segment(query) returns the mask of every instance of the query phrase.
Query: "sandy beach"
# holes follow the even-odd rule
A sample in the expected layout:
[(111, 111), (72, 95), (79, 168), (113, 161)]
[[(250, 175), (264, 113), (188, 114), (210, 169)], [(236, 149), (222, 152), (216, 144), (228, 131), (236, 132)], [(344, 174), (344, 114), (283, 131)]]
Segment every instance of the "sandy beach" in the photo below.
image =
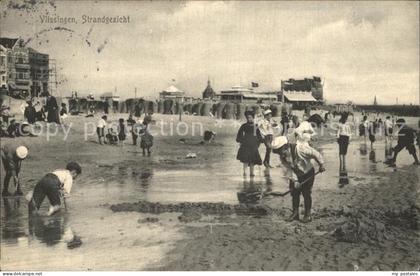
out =
[[(156, 135), (151, 157), (143, 157), (140, 148), (132, 145), (130, 136), (124, 146), (98, 145), (95, 134), (84, 139), (84, 122), (95, 123), (97, 119), (71, 115), (66, 121), (67, 126), (72, 125), (67, 140), (63, 141), (64, 133), (62, 129), (48, 141), (44, 133), (37, 137), (2, 138), (2, 144), (23, 144), (29, 148), (29, 157), (23, 162), (21, 176), (24, 194), (28, 193), (45, 173), (65, 166), (66, 162), (74, 160), (81, 164), (83, 171), (67, 201), (68, 210), (51, 217), (41, 216), (37, 222), (28, 219), (25, 198), (4, 198), (1, 207), (1, 270), (11, 270), (246, 270), (417, 270), (420, 263), (418, 252), (420, 247), (419, 230), (419, 167), (412, 165), (412, 161), (406, 150), (400, 153), (396, 169), (384, 165), (384, 142), (380, 137), (368, 154), (360, 150), (363, 143), (357, 136), (352, 140), (349, 149), (348, 169), (350, 184), (340, 187), (338, 183), (338, 147), (332, 135), (319, 137), (315, 145), (325, 157), (327, 171), (316, 178), (313, 193), (313, 221), (307, 224), (284, 221), (291, 211), (291, 196), (262, 198), (256, 205), (272, 211), (266, 214), (206, 213), (199, 207), (191, 214), (173, 211), (163, 212), (114, 212), (112, 206), (123, 203), (130, 207), (138, 201), (173, 205), (200, 202), (214, 203), (223, 202), (231, 207), (238, 204), (238, 192), (251, 189), (287, 191), (287, 184), (280, 171), (278, 157), (272, 156), (274, 168), (268, 170), (258, 167), (255, 179), (243, 178), (240, 163), (236, 159), (237, 145), (235, 141), (236, 132), (240, 125), (234, 120), (218, 120), (208, 117), (183, 116), (182, 120), (188, 126), (199, 122), (203, 129), (217, 131), (215, 143), (202, 145), (199, 133), (183, 135)], [(164, 122), (173, 122), (162, 127), (169, 134), (172, 126), (177, 126), (178, 115), (153, 115), (156, 128)], [(66, 247), (66, 240), (73, 234), (79, 235), (83, 242), (81, 247), (71, 250)], [(111, 114), (112, 121), (128, 115)], [(187, 153), (196, 153), (196, 158), (186, 159)], [(179, 219), (182, 215), (192, 217), (186, 220)], [(48, 206), (45, 202), (41, 211), (46, 211)], [(43, 260), (48, 256), (48, 267)], [(265, 152), (261, 145), (260, 154)]]

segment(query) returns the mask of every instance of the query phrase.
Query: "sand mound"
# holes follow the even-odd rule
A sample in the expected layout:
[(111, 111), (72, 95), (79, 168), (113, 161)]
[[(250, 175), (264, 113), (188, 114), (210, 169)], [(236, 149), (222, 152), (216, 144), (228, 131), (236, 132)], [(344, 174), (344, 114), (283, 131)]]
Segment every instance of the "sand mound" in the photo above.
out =
[[(245, 204), (238, 204), (234, 205), (222, 203), (198, 202), (185, 202), (174, 204), (165, 204), (157, 202), (140, 201), (135, 203), (125, 203), (115, 204), (110, 206), (111, 210), (115, 212), (135, 212), (159, 214), (166, 212), (181, 212), (185, 214), (185, 212), (197, 212), (204, 214), (209, 214), (228, 215), (232, 214), (245, 215), (266, 215), (276, 213), (280, 212), (279, 211), (263, 205)], [(190, 214), (188, 214), (184, 216), (189, 216)]]

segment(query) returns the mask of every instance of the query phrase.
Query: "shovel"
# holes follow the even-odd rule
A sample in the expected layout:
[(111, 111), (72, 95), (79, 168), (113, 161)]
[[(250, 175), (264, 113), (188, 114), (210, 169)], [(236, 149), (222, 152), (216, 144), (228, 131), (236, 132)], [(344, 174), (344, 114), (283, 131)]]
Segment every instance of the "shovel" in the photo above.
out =
[[(282, 193), (280, 192), (273, 192), (263, 193), (262, 195), (263, 197), (270, 196), (278, 196), (283, 197), (291, 192), (291, 190), (289, 190), (287, 191)], [(309, 178), (300, 183), (301, 185), (301, 186), (306, 183), (311, 179)], [(319, 171), (314, 174), (314, 176), (315, 176), (320, 173), (322, 172)]]

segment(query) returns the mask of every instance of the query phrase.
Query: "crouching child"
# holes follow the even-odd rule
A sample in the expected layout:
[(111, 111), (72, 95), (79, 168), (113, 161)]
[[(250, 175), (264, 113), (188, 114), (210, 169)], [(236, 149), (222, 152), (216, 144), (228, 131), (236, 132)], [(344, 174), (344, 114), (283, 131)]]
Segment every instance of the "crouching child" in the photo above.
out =
[(70, 194), (73, 183), (77, 176), (81, 174), (82, 170), (79, 164), (75, 162), (69, 162), (66, 167), (66, 169), (59, 169), (47, 174), (38, 182), (34, 188), (32, 195), (28, 195), (29, 199), (28, 208), (30, 214), (37, 213), (45, 197), (47, 197), (51, 205), (48, 212), (49, 216), (55, 213), (60, 210), (63, 199), (64, 200), (63, 196)]

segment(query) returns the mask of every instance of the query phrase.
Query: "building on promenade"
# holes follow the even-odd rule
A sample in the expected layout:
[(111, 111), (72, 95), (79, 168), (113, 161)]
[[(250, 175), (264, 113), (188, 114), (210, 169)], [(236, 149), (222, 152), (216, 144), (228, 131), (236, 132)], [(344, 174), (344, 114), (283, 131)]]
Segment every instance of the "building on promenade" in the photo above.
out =
[(277, 102), (277, 97), (276, 93), (264, 92), (258, 92), (253, 89), (240, 86), (233, 86), (229, 89), (221, 91), (219, 95), (220, 100), (223, 101), (238, 103), (268, 103)]
[(0, 58), (1, 59), (0, 72), (1, 87), (6, 90), (9, 95), (16, 98), (23, 98), (41, 96), (49, 91), (49, 77), (50, 73), (49, 66), (49, 55), (47, 54), (40, 53), (32, 48), (26, 47), (22, 39), (16, 38), (9, 38), (1, 37), (0, 40), (1, 51)]

